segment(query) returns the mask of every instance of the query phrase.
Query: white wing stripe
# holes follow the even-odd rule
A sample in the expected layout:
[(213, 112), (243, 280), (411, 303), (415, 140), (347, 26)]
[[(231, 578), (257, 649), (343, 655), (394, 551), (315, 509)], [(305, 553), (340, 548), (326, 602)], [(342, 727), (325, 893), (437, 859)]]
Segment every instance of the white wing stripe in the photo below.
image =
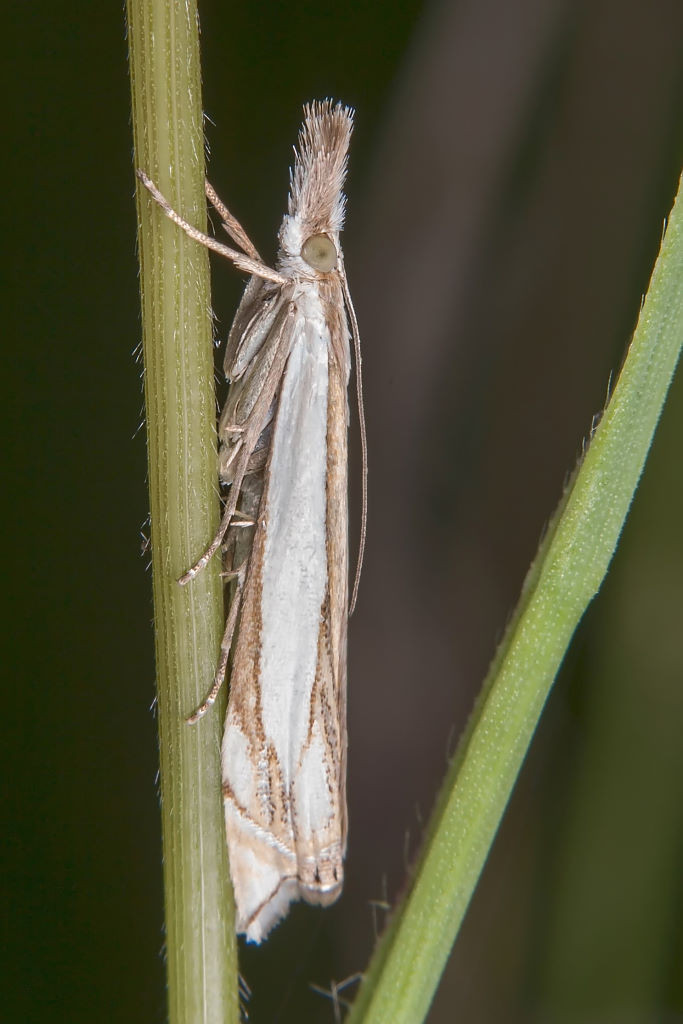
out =
[(329, 335), (316, 292), (312, 286), (303, 305), (310, 307), (297, 325), (282, 385), (272, 444), (268, 489), (265, 549), (262, 580), (262, 641), (260, 681), (262, 720), (265, 733), (275, 749), (287, 790), (295, 776), (309, 731), (311, 695), (316, 673), (321, 612), (327, 582), (326, 509), (328, 362)]

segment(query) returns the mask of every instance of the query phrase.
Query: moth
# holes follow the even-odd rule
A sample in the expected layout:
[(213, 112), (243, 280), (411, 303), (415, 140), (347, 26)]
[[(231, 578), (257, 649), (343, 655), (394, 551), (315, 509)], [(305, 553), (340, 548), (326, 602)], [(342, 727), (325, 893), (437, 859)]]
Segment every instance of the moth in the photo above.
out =
[(224, 366), (231, 387), (218, 423), (220, 480), (227, 490), (220, 527), (212, 543), (179, 582), (189, 583), (221, 548), (232, 596), (213, 687), (203, 704), (188, 721), (195, 722), (212, 706), (223, 683), (231, 650), (233, 655), (229, 700), (222, 746), (222, 781), (229, 860), (237, 911), (237, 931), (259, 944), (297, 899), (328, 906), (341, 894), (347, 837), (346, 782), (346, 682), (348, 598), (347, 449), (350, 341), (353, 336), (363, 460), (361, 543), (351, 605), (355, 603), (364, 543), (367, 504), (366, 437), (363, 410), (358, 327), (347, 284), (340, 241), (345, 209), (344, 183), (354, 111), (329, 100), (306, 105), (290, 178), (288, 211), (281, 223), (276, 267), (268, 268), (240, 225), (207, 182), (206, 192), (236, 250), (197, 230), (175, 212), (144, 172), (137, 175), (166, 214), (194, 240), (220, 253), (251, 275), (229, 333)]

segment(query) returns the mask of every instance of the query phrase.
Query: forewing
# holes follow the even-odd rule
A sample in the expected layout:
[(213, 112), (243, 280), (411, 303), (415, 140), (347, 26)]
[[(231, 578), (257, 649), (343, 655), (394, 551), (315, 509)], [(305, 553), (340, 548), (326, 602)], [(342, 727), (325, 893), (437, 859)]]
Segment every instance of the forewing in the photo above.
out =
[[(289, 339), (283, 339), (284, 324), (290, 314), (289, 289), (276, 286), (252, 277), (248, 285), (230, 334), (235, 350), (233, 364), (226, 359), (226, 374), (233, 373), (227, 398), (220, 417), (218, 427), (219, 449), (219, 473), (222, 484), (232, 483), (236, 455), (244, 442), (246, 429), (281, 346), (287, 346)], [(253, 451), (255, 457), (249, 471), (263, 468), (268, 438), (260, 435), (266, 430), (272, 414), (270, 406), (262, 417)], [(259, 305), (262, 289), (257, 286), (265, 284), (269, 296), (267, 310), (262, 310)]]
[(230, 698), (223, 747), (223, 777), (229, 852), (238, 912), (238, 929), (259, 942), (286, 911), (292, 899), (304, 898), (312, 902), (332, 902), (341, 889), (346, 820), (344, 801), (346, 628), (346, 403), (344, 374), (330, 357), (330, 336), (323, 318), (296, 317), (290, 352), (278, 399), (263, 493), (244, 590), (240, 629), (234, 657)]
[(227, 378), (232, 381), (239, 380), (258, 352), (270, 331), (281, 305), (282, 295), (281, 286), (254, 276), (248, 282), (233, 321), (228, 337), (224, 359), (224, 371)]

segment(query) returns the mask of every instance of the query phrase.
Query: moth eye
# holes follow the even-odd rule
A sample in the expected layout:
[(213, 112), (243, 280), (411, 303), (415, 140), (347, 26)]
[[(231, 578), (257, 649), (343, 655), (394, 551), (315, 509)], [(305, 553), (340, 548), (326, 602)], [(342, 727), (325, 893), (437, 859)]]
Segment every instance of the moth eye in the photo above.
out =
[(329, 272), (335, 268), (337, 260), (337, 254), (333, 241), (325, 234), (317, 234), (309, 237), (304, 243), (301, 249), (301, 256), (311, 267), (321, 272)]

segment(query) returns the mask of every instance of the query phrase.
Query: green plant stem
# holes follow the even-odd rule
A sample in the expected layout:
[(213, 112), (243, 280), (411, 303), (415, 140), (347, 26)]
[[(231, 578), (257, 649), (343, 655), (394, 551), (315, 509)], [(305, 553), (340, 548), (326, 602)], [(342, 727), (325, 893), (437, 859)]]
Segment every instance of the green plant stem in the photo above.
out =
[[(176, 580), (201, 553), (216, 530), (218, 514), (214, 394), (208, 259), (206, 251), (168, 221), (138, 184), (139, 238), (157, 672), (169, 1010), (170, 1024), (222, 1024), (238, 1020), (236, 945), (221, 800), (220, 743), (225, 699), (194, 728), (184, 722), (211, 686), (224, 614), (217, 560), (184, 589)], [(127, 0), (135, 162), (151, 176), (172, 204), (197, 226), (205, 229), (204, 162), (197, 11), (193, 0), (177, 4), (162, 0)]]
[(525, 583), (519, 606), (506, 632), (438, 800), (411, 891), (397, 911), (372, 960), (348, 1021), (352, 1024), (417, 1024), (425, 1017), (555, 677), (578, 622), (604, 579), (645, 463), (683, 342), (683, 209), (679, 191), (634, 336), (612, 397), (548, 530)]

